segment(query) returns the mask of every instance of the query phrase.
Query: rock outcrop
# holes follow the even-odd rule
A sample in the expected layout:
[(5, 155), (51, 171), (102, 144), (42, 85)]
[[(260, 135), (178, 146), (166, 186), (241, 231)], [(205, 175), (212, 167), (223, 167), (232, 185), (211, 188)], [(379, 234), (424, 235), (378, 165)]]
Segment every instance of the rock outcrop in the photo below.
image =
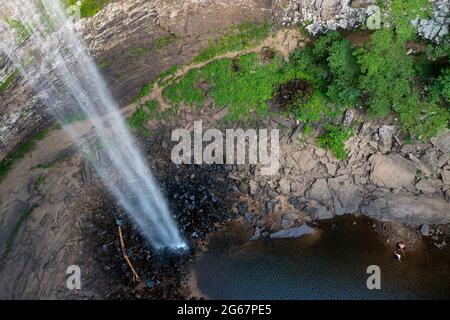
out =
[(432, 0), (434, 9), (433, 13), (429, 19), (418, 19), (412, 22), (417, 28), (420, 35), (425, 38), (439, 43), (443, 40), (445, 36), (449, 34), (450, 14), (450, 0)]
[(362, 207), (362, 212), (368, 216), (379, 220), (400, 222), (415, 226), (419, 226), (423, 224), (441, 224), (450, 223), (450, 203), (441, 198), (428, 197), (424, 195), (420, 195), (416, 196), (407, 194), (390, 194), (386, 193), (378, 196), (373, 199), (369, 198)]
[(372, 166), (371, 181), (378, 186), (390, 188), (397, 188), (407, 186), (413, 184), (416, 172), (416, 167), (414, 163), (397, 154), (387, 155), (382, 155), (376, 154), (369, 159)]

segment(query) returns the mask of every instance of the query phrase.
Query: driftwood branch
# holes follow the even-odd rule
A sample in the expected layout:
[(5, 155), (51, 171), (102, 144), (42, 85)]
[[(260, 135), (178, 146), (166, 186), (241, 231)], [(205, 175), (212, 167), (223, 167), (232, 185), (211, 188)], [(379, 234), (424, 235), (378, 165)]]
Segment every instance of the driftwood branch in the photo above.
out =
[(126, 249), (125, 244), (123, 238), (122, 230), (121, 226), (118, 226), (118, 230), (120, 243), (122, 254), (127, 263), (131, 270), (133, 275), (133, 281), (135, 282), (139, 280), (139, 277), (130, 260), (126, 252)]

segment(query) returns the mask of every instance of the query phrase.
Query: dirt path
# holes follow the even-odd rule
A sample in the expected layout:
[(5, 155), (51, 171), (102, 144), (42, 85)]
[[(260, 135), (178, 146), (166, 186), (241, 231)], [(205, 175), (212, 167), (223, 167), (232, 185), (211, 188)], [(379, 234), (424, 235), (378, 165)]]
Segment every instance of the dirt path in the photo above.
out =
[[(151, 100), (157, 100), (161, 109), (164, 110), (170, 106), (165, 100), (163, 96), (163, 91), (164, 87), (160, 84), (169, 79), (179, 79), (185, 75), (191, 70), (201, 68), (209, 63), (214, 61), (228, 58), (229, 59), (233, 59), (241, 55), (251, 53), (258, 53), (264, 48), (268, 48), (276, 51), (282, 54), (283, 57), (287, 59), (291, 51), (300, 46), (301, 48), (308, 41), (306, 36), (302, 35), (297, 29), (283, 29), (265, 39), (260, 45), (244, 50), (232, 52), (228, 52), (224, 54), (216, 56), (206, 61), (198, 63), (194, 63), (180, 67), (175, 73), (160, 80), (154, 83), (152, 90), (149, 94), (141, 99), (142, 103)], [(139, 104), (131, 104), (125, 108), (129, 111), (134, 110)]]

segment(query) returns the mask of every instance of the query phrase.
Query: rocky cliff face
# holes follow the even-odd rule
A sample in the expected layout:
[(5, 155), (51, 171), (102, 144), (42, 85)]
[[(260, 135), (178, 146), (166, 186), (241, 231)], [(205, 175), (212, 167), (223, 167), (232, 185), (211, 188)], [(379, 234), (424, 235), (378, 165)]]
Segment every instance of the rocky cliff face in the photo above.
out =
[[(189, 62), (200, 49), (206, 47), (209, 41), (220, 36), (233, 24), (249, 21), (263, 21), (267, 19), (275, 25), (290, 25), (300, 22), (307, 24), (307, 28), (313, 35), (331, 29), (351, 29), (359, 26), (365, 21), (371, 0), (186, 0), (117, 0), (112, 2), (94, 17), (82, 20), (77, 26), (78, 30), (101, 69), (111, 91), (121, 105), (128, 103), (136, 94), (143, 84), (153, 79), (160, 73), (172, 65), (180, 65)], [(51, 111), (46, 108), (18, 76), (7, 89), (0, 93), (0, 161), (22, 142), (42, 128), (48, 126), (51, 120)], [(441, 26), (448, 21), (448, 0), (436, 0), (437, 19), (426, 21), (419, 21), (419, 29), (426, 37), (429, 23), (433, 23), (431, 36), (437, 34), (440, 38), (449, 26)], [(0, 79), (2, 83), (14, 68), (4, 59), (0, 57)], [(436, 34), (436, 23), (440, 23)]]
[[(205, 0), (118, 0), (111, 3), (93, 18), (82, 20), (77, 26), (79, 32), (85, 41), (92, 55), (102, 68), (102, 72), (112, 92), (122, 106), (133, 98), (143, 84), (151, 80), (171, 65), (187, 63), (202, 47), (206, 47), (209, 40), (219, 37), (230, 25), (250, 20), (261, 22), (272, 17), (272, 1), (262, 0), (235, 0), (227, 1)], [(47, 110), (19, 76), (6, 90), (0, 93), (0, 162), (19, 144), (41, 129), (49, 125), (51, 110)], [(4, 58), (0, 60), (0, 81), (4, 81), (14, 68)]]

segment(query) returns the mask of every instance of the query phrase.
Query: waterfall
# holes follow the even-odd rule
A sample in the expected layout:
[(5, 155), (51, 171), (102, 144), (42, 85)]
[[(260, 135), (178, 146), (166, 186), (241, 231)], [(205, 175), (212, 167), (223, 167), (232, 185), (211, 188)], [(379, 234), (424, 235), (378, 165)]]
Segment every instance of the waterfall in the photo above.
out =
[[(0, 18), (0, 48), (43, 102), (50, 108), (60, 122), (64, 122), (67, 107), (71, 112), (84, 114), (91, 121), (97, 139), (102, 139), (111, 142), (99, 150), (104, 163), (94, 165), (104, 184), (131, 218), (142, 234), (155, 249), (184, 249), (186, 244), (179, 231), (174, 218), (169, 209), (163, 196), (155, 182), (151, 172), (127, 127), (118, 107), (101, 76), (85, 45), (75, 31), (76, 19), (70, 18), (60, 0), (1, 0), (0, 4), (4, 12)], [(90, 142), (71, 126), (64, 126), (69, 134), (77, 141), (80, 147), (86, 149)]]

